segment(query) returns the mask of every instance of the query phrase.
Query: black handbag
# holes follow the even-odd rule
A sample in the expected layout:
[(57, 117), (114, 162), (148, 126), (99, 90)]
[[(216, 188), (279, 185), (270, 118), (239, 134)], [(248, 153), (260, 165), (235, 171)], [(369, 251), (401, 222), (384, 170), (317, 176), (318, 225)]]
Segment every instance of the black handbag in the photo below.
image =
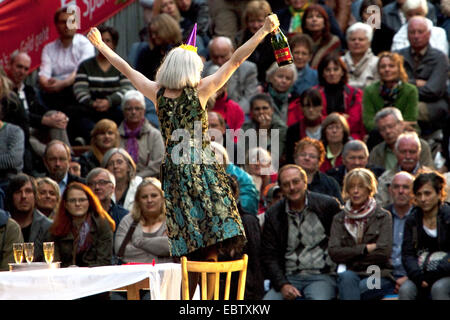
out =
[(131, 239), (133, 233), (138, 223), (137, 221), (133, 221), (133, 222), (128, 231), (122, 243), (116, 256), (115, 255), (115, 260), (114, 264), (119, 265), (126, 263), (122, 260), (126, 245), (128, 244)]
[(450, 275), (450, 253), (445, 252), (441, 251), (431, 252), (424, 252), (420, 255), (418, 260), (419, 266), (424, 272), (434, 273), (440, 276), (445, 276)]

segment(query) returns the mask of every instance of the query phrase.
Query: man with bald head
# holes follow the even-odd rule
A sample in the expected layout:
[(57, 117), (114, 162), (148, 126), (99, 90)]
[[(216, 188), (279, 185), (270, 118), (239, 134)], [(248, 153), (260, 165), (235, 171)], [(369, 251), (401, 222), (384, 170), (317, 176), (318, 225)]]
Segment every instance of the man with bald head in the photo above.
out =
[(419, 160), (420, 158), (421, 146), (419, 138), (416, 132), (406, 132), (399, 135), (396, 141), (394, 149), (395, 155), (397, 159), (397, 166), (394, 168), (386, 171), (378, 178), (378, 190), (375, 198), (380, 205), (384, 207), (394, 202), (389, 192), (389, 187), (395, 174), (401, 171), (405, 171), (415, 176), (420, 169), (433, 170), (422, 165)]
[[(237, 102), (243, 110), (245, 114), (249, 114), (249, 97), (250, 97), (258, 93), (257, 67), (255, 63), (248, 61), (244, 61), (234, 73), (228, 81), (227, 86), (228, 98)], [(230, 59), (234, 51), (234, 47), (230, 38), (219, 36), (211, 40), (208, 46), (210, 60), (205, 62), (203, 76), (209, 74), (209, 69), (214, 67), (215, 65), (220, 67)]]
[(432, 134), (435, 130), (444, 128), (446, 116), (448, 115), (447, 89), (446, 84), (449, 66), (448, 57), (443, 53), (430, 45), (431, 27), (425, 18), (421, 16), (415, 16), (410, 19), (408, 23), (408, 38), (411, 46), (398, 51), (404, 58), (404, 66), (408, 76), (408, 81), (417, 86), (419, 94), (419, 110), (418, 123), (422, 130), (422, 135)]
[(392, 204), (388, 205), (385, 209), (390, 212), (393, 220), (392, 227), (393, 225), (393, 242), (391, 258), (394, 269), (393, 274), (396, 280), (396, 285), (393, 293), (397, 293), (400, 287), (408, 278), (402, 263), (401, 255), (401, 251), (403, 239), (403, 231), (405, 222), (413, 207), (413, 194), (412, 189), (414, 180), (414, 176), (405, 171), (401, 171), (395, 174), (389, 187), (389, 192), (393, 200)]

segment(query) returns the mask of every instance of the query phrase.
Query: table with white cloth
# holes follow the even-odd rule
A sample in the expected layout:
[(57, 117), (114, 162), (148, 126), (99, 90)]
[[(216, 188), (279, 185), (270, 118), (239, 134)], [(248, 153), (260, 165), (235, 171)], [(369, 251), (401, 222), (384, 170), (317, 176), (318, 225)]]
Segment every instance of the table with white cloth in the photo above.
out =
[(11, 271), (0, 272), (0, 300), (65, 300), (76, 299), (112, 290), (139, 282), (147, 278), (149, 279), (150, 293), (151, 300), (179, 300), (181, 288), (181, 265), (174, 263), (154, 264), (120, 265), (96, 267), (76, 267), (10, 272)]

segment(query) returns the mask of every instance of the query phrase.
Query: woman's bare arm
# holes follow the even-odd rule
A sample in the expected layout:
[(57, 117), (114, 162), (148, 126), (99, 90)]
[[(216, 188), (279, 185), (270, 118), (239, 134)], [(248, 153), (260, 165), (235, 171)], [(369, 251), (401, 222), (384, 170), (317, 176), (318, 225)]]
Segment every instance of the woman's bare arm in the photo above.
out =
[(99, 30), (96, 28), (91, 28), (91, 29), (87, 36), (91, 42), (107, 59), (113, 66), (129, 79), (137, 90), (138, 90), (148, 98), (154, 103), (155, 107), (157, 106), (156, 100), (156, 96), (158, 88), (158, 84), (155, 82), (150, 80), (141, 73), (135, 70), (123, 59), (103, 42)]
[(236, 50), (228, 61), (224, 64), (213, 74), (201, 80), (198, 88), (198, 92), (201, 105), (206, 105), (207, 99), (226, 83), (233, 73), (252, 53), (258, 45), (269, 33), (278, 28), (279, 24), (278, 18), (274, 13), (266, 18), (264, 25), (246, 42)]

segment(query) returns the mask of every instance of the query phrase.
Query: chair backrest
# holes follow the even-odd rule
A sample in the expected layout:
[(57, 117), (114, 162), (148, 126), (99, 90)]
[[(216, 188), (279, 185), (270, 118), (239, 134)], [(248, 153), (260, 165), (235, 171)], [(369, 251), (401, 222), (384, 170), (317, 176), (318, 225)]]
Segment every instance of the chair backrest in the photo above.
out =
[(239, 271), (239, 276), (237, 292), (237, 300), (243, 300), (244, 298), (246, 278), (248, 259), (248, 255), (244, 254), (241, 260), (212, 262), (188, 261), (185, 256), (181, 257), (182, 277), (182, 300), (189, 300), (189, 283), (188, 272), (194, 272), (201, 273), (201, 300), (207, 300), (207, 274), (215, 274), (214, 295), (214, 300), (219, 300), (220, 278), (220, 273), (226, 273), (225, 292), (224, 290), (223, 300), (229, 300), (231, 279), (231, 273)]

